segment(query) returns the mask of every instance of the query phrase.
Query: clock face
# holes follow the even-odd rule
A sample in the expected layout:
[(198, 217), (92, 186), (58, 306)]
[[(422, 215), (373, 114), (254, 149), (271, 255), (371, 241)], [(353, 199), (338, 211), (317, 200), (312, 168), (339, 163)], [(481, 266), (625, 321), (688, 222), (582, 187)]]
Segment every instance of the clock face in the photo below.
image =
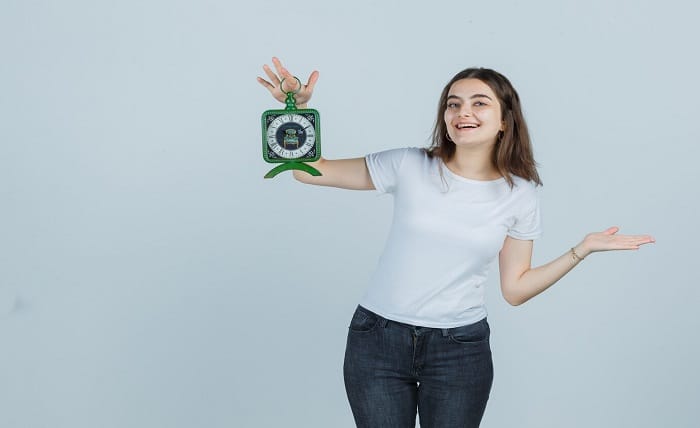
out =
[(262, 116), (262, 145), (263, 157), (266, 162), (275, 163), (295, 164), (315, 161), (321, 158), (320, 124), (320, 118), (317, 110), (311, 109), (281, 110), (266, 110)]
[(289, 112), (274, 117), (270, 116), (266, 132), (266, 138), (269, 149), (281, 158), (288, 159), (297, 159), (304, 158), (315, 147), (317, 139), (315, 124), (315, 117), (311, 114), (306, 114), (294, 112)]

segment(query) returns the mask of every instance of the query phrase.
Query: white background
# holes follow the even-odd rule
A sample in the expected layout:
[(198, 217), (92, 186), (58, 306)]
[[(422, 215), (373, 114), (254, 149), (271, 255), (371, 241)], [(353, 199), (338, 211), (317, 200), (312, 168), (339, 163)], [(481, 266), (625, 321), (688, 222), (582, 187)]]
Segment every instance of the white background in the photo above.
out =
[(389, 148), (427, 145), (441, 88), (457, 71), (470, 66), (491, 67), (507, 75), (521, 94), (544, 184), (541, 192), (545, 235), (535, 243), (534, 265), (545, 263), (573, 247), (586, 233), (618, 224), (624, 233), (651, 233), (658, 242), (635, 252), (593, 254), (551, 289), (519, 308), (509, 307), (500, 296), (495, 270), (489, 283), (488, 300), (496, 378), (482, 427), (696, 427), (700, 384), (696, 220), (698, 205), (698, 110), (697, 7), (686, 1), (444, 1), (440, 2), (222, 1), (3, 1), (0, 7), (0, 424), (3, 428), (186, 427), (354, 427), (343, 389), (342, 364), (347, 325), (385, 240), (391, 215), (391, 197), (300, 185), (287, 173), (269, 181), (261, 178), (272, 167), (261, 160), (260, 113), (278, 105), (254, 79), (274, 54), (305, 80), (314, 68), (322, 73), (311, 105), (321, 112), (323, 152), (327, 158), (354, 157)]

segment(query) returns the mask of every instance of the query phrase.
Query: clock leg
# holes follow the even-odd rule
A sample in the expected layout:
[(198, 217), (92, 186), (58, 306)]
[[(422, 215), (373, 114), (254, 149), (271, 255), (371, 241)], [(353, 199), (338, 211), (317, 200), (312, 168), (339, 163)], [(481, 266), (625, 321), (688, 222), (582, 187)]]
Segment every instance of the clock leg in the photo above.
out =
[(301, 170), (306, 172), (313, 176), (322, 176), (321, 172), (316, 169), (305, 163), (297, 162), (289, 162), (287, 163), (283, 163), (274, 168), (267, 173), (263, 178), (273, 178), (278, 174), (284, 171), (291, 170)]

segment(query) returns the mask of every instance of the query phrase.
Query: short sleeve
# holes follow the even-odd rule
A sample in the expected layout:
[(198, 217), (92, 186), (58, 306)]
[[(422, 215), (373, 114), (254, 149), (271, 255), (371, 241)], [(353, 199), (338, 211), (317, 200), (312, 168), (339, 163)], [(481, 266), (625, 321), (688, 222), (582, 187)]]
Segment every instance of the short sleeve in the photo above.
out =
[(516, 216), (514, 225), (508, 231), (508, 235), (514, 238), (524, 240), (532, 240), (540, 237), (542, 233), (539, 195), (534, 183), (527, 183), (530, 186), (523, 196), (521, 203), (521, 208)]
[(382, 193), (393, 193), (396, 189), (398, 182), (400, 167), (409, 149), (403, 148), (401, 149), (395, 149), (374, 153), (366, 155), (365, 160), (370, 176), (375, 188)]

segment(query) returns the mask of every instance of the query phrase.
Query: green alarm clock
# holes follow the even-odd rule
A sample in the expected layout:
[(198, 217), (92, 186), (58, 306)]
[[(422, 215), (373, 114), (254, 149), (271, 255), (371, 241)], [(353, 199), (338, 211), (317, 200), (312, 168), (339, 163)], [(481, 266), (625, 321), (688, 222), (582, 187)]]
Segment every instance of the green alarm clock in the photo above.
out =
[[(320, 136), (320, 116), (318, 111), (314, 109), (297, 109), (294, 95), (303, 87), (298, 78), (299, 88), (295, 91), (287, 92), (286, 109), (268, 110), (262, 114), (262, 148), (264, 160), (269, 163), (281, 163), (266, 174), (264, 178), (271, 178), (286, 170), (301, 170), (315, 176), (321, 176), (320, 171), (305, 163), (319, 160), (321, 155)], [(284, 78), (280, 84), (281, 89)]]

